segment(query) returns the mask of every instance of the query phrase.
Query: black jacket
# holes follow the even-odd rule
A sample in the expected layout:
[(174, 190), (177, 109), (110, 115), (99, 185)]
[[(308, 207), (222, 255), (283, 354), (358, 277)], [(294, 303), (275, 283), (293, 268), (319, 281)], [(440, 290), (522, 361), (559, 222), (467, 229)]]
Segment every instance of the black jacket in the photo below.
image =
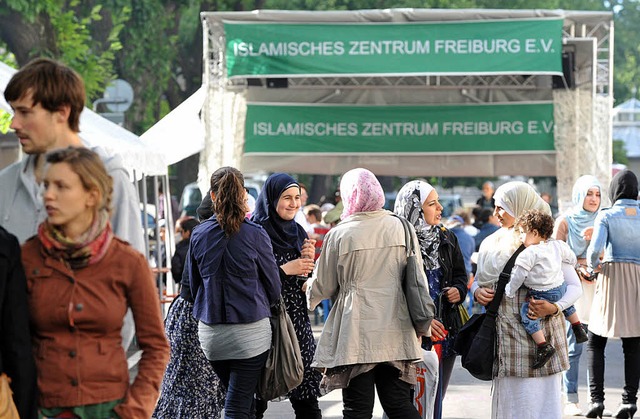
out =
[(174, 281), (180, 282), (182, 278), (184, 264), (187, 256), (187, 252), (189, 247), (189, 240), (183, 239), (177, 243), (175, 248), (175, 252), (171, 260), (171, 270)]
[(7, 374), (12, 381), (11, 386), (15, 403), (21, 418), (30, 419), (37, 417), (37, 400), (36, 373), (29, 328), (29, 319), (27, 301), (27, 283), (21, 261), (20, 247), (16, 238), (0, 226), (0, 372)]
[[(443, 271), (443, 276), (441, 289), (448, 287), (454, 287), (458, 289), (461, 297), (460, 303), (463, 303), (466, 297), (467, 291), (468, 278), (464, 263), (464, 259), (455, 234), (447, 228), (440, 226), (440, 243), (439, 252), (440, 264)], [(453, 310), (453, 306), (444, 297), (439, 311), (449, 310)]]

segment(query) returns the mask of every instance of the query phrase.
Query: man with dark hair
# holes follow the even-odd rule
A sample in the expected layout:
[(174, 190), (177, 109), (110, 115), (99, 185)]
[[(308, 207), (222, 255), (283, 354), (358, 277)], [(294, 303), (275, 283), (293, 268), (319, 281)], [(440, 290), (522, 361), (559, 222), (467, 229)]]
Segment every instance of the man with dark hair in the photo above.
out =
[(475, 252), (479, 251), (480, 245), (484, 239), (499, 229), (499, 223), (492, 210), (488, 209), (479, 209), (477, 213), (475, 226), (478, 228), (478, 233), (474, 236), (475, 246)]
[[(13, 75), (3, 94), (15, 113), (10, 126), (15, 131), (25, 156), (20, 162), (16, 162), (0, 172), (0, 224), (18, 237), (20, 244), (36, 233), (38, 225), (47, 217), (41, 197), (41, 177), (45, 162), (43, 155), (52, 150), (71, 146), (83, 147), (79, 134), (80, 114), (84, 108), (85, 94), (84, 83), (78, 74), (62, 64), (52, 60), (41, 58), (31, 62)], [(101, 157), (114, 181), (112, 223), (115, 234), (128, 242), (139, 251), (144, 252), (144, 245), (140, 214), (136, 192), (119, 157), (109, 156), (101, 148), (93, 148)]]
[(193, 217), (184, 217), (177, 220), (175, 232), (177, 237), (181, 238), (177, 243), (175, 247), (175, 252), (171, 260), (171, 269), (173, 280), (177, 283), (181, 282), (183, 269), (189, 245), (191, 233), (194, 227), (200, 223)]
[[(0, 225), (15, 235), (21, 244), (36, 233), (38, 226), (47, 216), (42, 197), (42, 178), (45, 162), (44, 154), (50, 151), (71, 146), (84, 147), (79, 135), (80, 114), (84, 108), (85, 94), (84, 83), (78, 74), (67, 66), (49, 59), (39, 58), (29, 63), (13, 75), (6, 88), (4, 94), (14, 113), (10, 127), (15, 131), (25, 156), (22, 160), (11, 165), (0, 172)], [(114, 234), (127, 241), (140, 252), (145, 253), (140, 211), (136, 192), (119, 157), (109, 155), (101, 148), (91, 148), (100, 156), (113, 180), (113, 192), (111, 220)], [(123, 328), (123, 345), (127, 348), (133, 338), (132, 316), (128, 314), (129, 319)]]
[(313, 233), (313, 228), (307, 220), (306, 216), (303, 210), (306, 205), (308, 198), (308, 193), (306, 187), (303, 183), (299, 183), (300, 191), (300, 199), (301, 203), (300, 208), (296, 214), (294, 219), (297, 223), (303, 227), (305, 231), (309, 234)]
[(495, 188), (494, 184), (490, 181), (485, 181), (482, 186), (482, 196), (476, 201), (476, 205), (480, 207), (480, 208), (493, 210), (495, 206), (495, 201), (493, 197), (495, 192)]

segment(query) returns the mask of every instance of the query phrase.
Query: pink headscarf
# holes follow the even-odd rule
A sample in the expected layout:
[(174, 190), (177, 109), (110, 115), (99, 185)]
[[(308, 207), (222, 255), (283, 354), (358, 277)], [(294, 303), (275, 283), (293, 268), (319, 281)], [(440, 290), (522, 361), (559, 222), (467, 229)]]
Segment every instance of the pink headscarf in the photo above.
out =
[(356, 168), (345, 173), (342, 178), (340, 185), (340, 192), (344, 207), (341, 217), (342, 220), (355, 213), (381, 210), (385, 202), (384, 192), (377, 178), (371, 171), (361, 168)]

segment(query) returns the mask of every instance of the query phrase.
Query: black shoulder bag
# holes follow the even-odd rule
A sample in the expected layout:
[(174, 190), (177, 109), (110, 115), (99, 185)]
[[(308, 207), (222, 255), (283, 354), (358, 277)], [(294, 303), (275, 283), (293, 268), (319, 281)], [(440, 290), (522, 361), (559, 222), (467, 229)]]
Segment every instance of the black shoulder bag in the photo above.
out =
[(505, 288), (510, 279), (511, 272), (517, 257), (524, 249), (522, 244), (509, 259), (499, 277), (495, 294), (493, 299), (486, 308), (486, 313), (474, 314), (460, 330), (454, 342), (454, 350), (461, 355), (462, 366), (470, 372), (475, 378), (486, 381), (492, 380), (496, 348), (496, 319), (499, 306), (504, 295)]

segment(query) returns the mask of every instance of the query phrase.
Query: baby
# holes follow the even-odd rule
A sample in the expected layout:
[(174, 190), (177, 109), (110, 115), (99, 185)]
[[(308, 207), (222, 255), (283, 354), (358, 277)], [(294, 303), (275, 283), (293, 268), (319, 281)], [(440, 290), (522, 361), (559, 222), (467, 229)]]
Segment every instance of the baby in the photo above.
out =
[[(529, 298), (545, 300), (553, 303), (561, 299), (567, 289), (561, 269), (562, 263), (576, 264), (576, 256), (565, 242), (558, 240), (548, 240), (553, 232), (554, 222), (552, 217), (540, 211), (533, 210), (524, 213), (516, 222), (516, 226), (520, 231), (520, 239), (527, 248), (517, 257), (510, 281), (505, 288), (505, 294), (512, 299), (520, 287), (525, 286), (528, 290)], [(521, 306), (521, 321), (525, 329), (531, 336), (537, 345), (533, 369), (540, 368), (546, 364), (556, 351), (552, 344), (547, 342), (541, 328), (540, 319), (533, 320), (528, 317), (529, 305), (528, 301)], [(586, 332), (579, 320), (574, 307), (570, 306), (562, 312), (570, 323), (578, 343), (582, 343), (588, 340)]]

